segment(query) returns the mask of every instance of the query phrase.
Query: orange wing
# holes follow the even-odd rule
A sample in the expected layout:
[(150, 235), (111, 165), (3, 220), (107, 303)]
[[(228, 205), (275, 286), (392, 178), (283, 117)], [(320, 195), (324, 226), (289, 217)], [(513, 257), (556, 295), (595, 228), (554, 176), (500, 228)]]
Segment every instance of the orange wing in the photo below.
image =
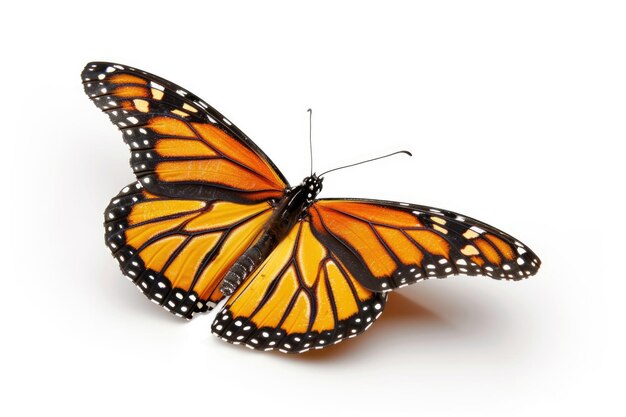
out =
[(208, 202), (203, 200), (189, 198), (183, 199), (163, 198), (146, 191), (138, 181), (126, 187), (112, 200), (105, 212), (105, 240), (125, 275), (150, 299), (175, 314), (190, 318), (194, 312), (210, 310), (223, 296), (218, 287), (224, 274), (259, 235), (273, 210), (268, 202), (253, 204), (239, 204), (221, 201)]
[(288, 184), (283, 176), (265, 154), (231, 122), (199, 98), (186, 90), (164, 79), (137, 69), (112, 63), (88, 63), (82, 73), (84, 88), (89, 97), (111, 120), (122, 131), (124, 139), (131, 151), (131, 167), (145, 188), (155, 194), (173, 197), (185, 197), (192, 196), (209, 200), (215, 199), (244, 202), (255, 202), (273, 198), (280, 198)]
[(300, 221), (265, 261), (242, 285), (228, 301), (223, 310), (219, 312), (212, 326), (213, 333), (231, 343), (242, 344), (254, 349), (265, 350), (278, 349), (283, 352), (292, 353), (301, 352), (314, 348), (322, 348), (359, 334), (368, 328), (381, 313), (386, 301), (386, 295), (366, 290), (352, 275), (338, 258), (313, 235), (309, 221)]
[(513, 237), (493, 227), (469, 217), (445, 210), (422, 206), (373, 200), (319, 200), (309, 210), (313, 232), (322, 243), (331, 249), (362, 285), (373, 291), (386, 291), (429, 278), (443, 278), (455, 274), (484, 275), (498, 279), (520, 280), (536, 273), (540, 265), (539, 259), (529, 248)]

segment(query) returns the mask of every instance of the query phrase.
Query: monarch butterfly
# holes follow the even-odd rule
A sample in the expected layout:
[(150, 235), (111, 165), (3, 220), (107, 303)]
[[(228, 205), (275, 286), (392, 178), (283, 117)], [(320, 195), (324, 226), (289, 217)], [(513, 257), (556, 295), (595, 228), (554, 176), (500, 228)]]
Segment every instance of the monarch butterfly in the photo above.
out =
[(441, 278), (456, 274), (483, 275), (498, 279), (520, 280), (536, 273), (541, 262), (529, 248), (513, 237), (478, 220), (446, 210), (412, 204), (360, 199), (316, 199), (325, 178), (312, 174), (293, 188), (264, 152), (228, 119), (192, 93), (164, 79), (134, 68), (107, 62), (88, 63), (81, 74), (86, 95), (119, 127), (131, 152), (130, 164), (138, 180), (122, 189), (105, 210), (105, 240), (122, 271), (149, 299), (176, 315), (190, 319), (194, 313), (210, 310), (226, 297), (230, 296), (212, 324), (212, 332), (226, 341), (256, 349), (293, 353), (322, 348), (362, 333), (381, 315), (389, 291), (429, 278)]

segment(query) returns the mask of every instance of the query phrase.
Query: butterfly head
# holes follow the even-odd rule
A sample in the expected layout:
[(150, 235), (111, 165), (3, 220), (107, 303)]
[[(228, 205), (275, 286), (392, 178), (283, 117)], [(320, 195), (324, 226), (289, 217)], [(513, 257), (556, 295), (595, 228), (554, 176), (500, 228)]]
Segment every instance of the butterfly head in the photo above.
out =
[(313, 202), (317, 196), (321, 191), (323, 187), (323, 178), (318, 177), (316, 174), (312, 174), (312, 175), (304, 179), (301, 185), (306, 193), (306, 199), (309, 204)]

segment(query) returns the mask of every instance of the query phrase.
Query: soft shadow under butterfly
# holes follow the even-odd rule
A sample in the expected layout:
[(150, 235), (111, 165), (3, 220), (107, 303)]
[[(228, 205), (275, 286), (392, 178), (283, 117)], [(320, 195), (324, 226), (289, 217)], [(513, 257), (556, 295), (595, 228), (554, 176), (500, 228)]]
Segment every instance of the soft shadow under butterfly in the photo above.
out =
[(428, 278), (441, 278), (457, 274), (489, 276), (498, 279), (520, 280), (536, 273), (540, 265), (538, 257), (517, 239), (485, 223), (446, 210), (404, 203), (355, 199), (316, 199), (324, 179), (314, 173), (292, 188), (270, 159), (237, 127), (201, 99), (173, 83), (140, 70), (112, 63), (88, 63), (81, 75), (86, 94), (122, 132), (131, 152), (131, 165), (138, 181), (123, 188), (105, 210), (105, 240), (125, 275), (151, 300), (174, 314), (190, 319), (195, 312), (211, 310), (223, 297), (230, 296), (212, 324), (212, 332), (224, 340), (256, 349), (293, 353), (322, 348), (362, 333), (379, 317), (385, 305), (387, 292)]

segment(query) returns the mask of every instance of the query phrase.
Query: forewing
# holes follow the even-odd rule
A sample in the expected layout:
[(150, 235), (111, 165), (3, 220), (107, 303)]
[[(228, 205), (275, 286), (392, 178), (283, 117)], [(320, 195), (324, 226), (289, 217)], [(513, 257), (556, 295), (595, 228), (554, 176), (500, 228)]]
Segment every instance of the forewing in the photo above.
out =
[(373, 291), (386, 291), (429, 278), (443, 278), (455, 274), (484, 275), (498, 279), (520, 280), (536, 273), (540, 265), (538, 257), (525, 245), (511, 236), (493, 227), (469, 217), (441, 209), (409, 204), (369, 200), (330, 200), (318, 200), (309, 210), (313, 232), (320, 241), (332, 250), (362, 285)]
[(187, 198), (164, 198), (151, 193), (138, 182), (126, 187), (112, 200), (105, 212), (105, 240), (113, 255), (117, 259), (124, 274), (150, 299), (175, 314), (190, 318), (194, 312), (210, 309), (224, 297), (218, 287), (225, 273), (261, 232), (273, 210), (269, 203), (243, 204), (221, 201), (208, 202), (204, 200)]
[(319, 349), (357, 335), (366, 330), (381, 313), (387, 299), (385, 294), (368, 291), (357, 281), (338, 258), (313, 235), (309, 221), (300, 221), (252, 276), (247, 279), (228, 301), (222, 311), (218, 313), (212, 327), (213, 333), (231, 343), (242, 344), (254, 349), (265, 350), (278, 349), (283, 352), (292, 353), (301, 352), (315, 348)]
[(252, 202), (281, 197), (288, 184), (284, 177), (264, 153), (231, 122), (214, 109), (192, 93), (162, 78), (134, 68), (111, 63), (96, 62), (87, 64), (81, 75), (85, 91), (94, 104), (109, 116), (112, 122), (121, 130), (124, 139), (131, 151), (131, 166), (138, 179), (146, 189), (155, 194), (173, 197), (187, 197), (245, 202)]

